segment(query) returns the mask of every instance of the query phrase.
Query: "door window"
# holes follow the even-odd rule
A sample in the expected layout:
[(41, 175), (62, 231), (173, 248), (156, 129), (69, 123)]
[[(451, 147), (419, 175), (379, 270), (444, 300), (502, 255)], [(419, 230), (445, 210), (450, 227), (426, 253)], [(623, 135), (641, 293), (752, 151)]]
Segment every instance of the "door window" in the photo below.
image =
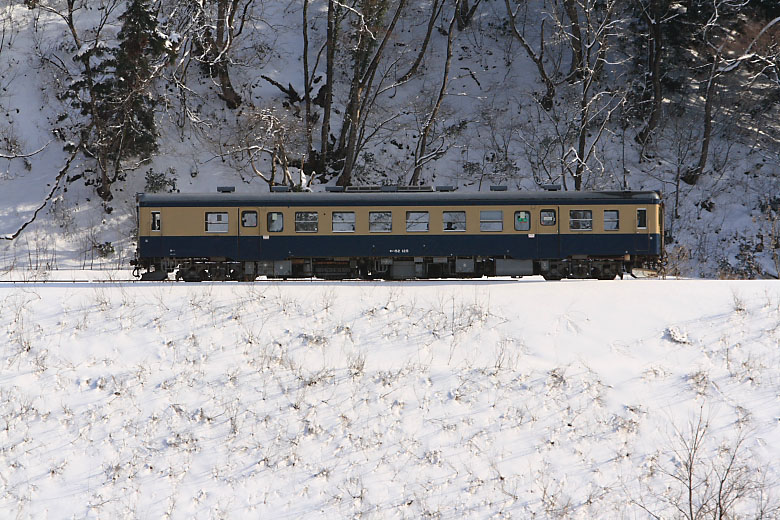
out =
[(152, 212), (151, 213), (151, 231), (160, 231), (161, 229), (161, 215), (159, 211), (154, 211)]
[(282, 232), (284, 225), (283, 213), (279, 212), (269, 212), (267, 215), (267, 226), (268, 232)]
[(256, 211), (244, 211), (241, 218), (243, 227), (257, 227), (258, 223), (258, 217)]
[(641, 209), (637, 209), (637, 229), (647, 229), (647, 209), (643, 208), (639, 208)]
[(526, 231), (530, 230), (531, 220), (531, 216), (529, 211), (515, 211), (514, 227), (516, 231)]

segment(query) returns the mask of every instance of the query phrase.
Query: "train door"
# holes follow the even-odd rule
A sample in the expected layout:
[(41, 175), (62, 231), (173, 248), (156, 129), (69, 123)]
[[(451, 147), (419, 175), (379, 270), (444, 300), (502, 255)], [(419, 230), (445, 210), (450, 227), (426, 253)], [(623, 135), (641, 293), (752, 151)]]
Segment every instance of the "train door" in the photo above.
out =
[(246, 261), (251, 260), (257, 260), (260, 256), (260, 247), (261, 243), (260, 230), (260, 211), (256, 208), (247, 208), (243, 207), (239, 209), (238, 222), (239, 222), (238, 245), (238, 259)]
[(536, 257), (536, 231), (538, 215), (534, 215), (533, 207), (528, 206), (520, 206), (513, 209), (513, 230), (515, 233), (511, 250), (511, 254), (514, 258), (523, 259), (532, 259)]
[(635, 251), (638, 253), (649, 252), (649, 237), (648, 214), (648, 208), (637, 208), (636, 210), (634, 242)]
[(536, 218), (535, 234), (536, 250), (536, 258), (543, 259), (555, 259), (560, 258), (560, 238), (559, 234), (560, 222), (559, 206), (544, 205), (546, 206), (535, 206), (533, 210), (533, 214)]

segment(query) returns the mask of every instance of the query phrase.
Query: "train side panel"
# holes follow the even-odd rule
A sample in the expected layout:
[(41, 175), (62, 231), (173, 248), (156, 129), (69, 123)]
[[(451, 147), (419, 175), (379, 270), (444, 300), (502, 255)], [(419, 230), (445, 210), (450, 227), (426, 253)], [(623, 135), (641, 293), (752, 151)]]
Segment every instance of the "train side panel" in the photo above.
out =
[[(499, 259), (538, 261), (553, 261), (557, 274), (569, 275), (572, 269), (564, 262), (579, 261), (579, 272), (585, 272), (581, 260), (626, 261), (628, 267), (656, 263), (662, 255), (662, 206), (658, 198), (638, 201), (617, 198), (599, 203), (587, 200), (530, 204), (504, 199), (490, 203), (371, 205), (361, 199), (359, 204), (346, 204), (344, 198), (339, 198), (340, 205), (308, 204), (303, 196), (296, 204), (270, 205), (267, 201), (243, 201), (239, 204), (202, 204), (186, 206), (177, 198), (168, 206), (159, 198), (156, 204), (139, 204), (138, 264), (142, 267), (171, 270), (183, 262), (230, 262), (233, 269), (241, 270), (244, 263), (273, 262), (308, 259), (361, 262), (372, 259), (388, 265), (394, 262), (441, 262), (446, 258)], [(379, 228), (373, 227), (378, 214), (385, 220)], [(534, 272), (547, 268), (549, 262), (534, 265)]]

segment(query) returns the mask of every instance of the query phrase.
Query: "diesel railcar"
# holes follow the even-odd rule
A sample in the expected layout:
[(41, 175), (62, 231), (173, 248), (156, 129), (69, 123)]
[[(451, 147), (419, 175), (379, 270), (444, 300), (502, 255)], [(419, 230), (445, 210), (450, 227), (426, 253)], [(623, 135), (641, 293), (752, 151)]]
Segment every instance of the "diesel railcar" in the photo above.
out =
[(463, 192), (432, 189), (412, 191), (384, 187), (323, 193), (271, 192), (263, 194), (237, 194), (227, 189), (211, 194), (141, 194), (137, 195), (138, 245), (134, 272), (146, 280), (164, 280), (172, 273), (186, 281), (217, 280), (253, 280), (260, 275), (272, 278), (316, 277), (330, 279), (359, 278), (395, 279), (542, 275), (545, 279), (580, 278), (612, 279), (639, 268), (657, 270), (663, 255), (663, 203), (657, 191), (590, 192)]

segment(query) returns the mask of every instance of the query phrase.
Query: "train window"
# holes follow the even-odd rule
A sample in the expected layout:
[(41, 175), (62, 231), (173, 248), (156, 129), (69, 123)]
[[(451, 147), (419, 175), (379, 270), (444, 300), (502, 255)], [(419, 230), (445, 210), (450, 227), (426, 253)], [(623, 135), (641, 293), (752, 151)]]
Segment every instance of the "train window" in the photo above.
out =
[(445, 211), (443, 214), (443, 231), (466, 231), (466, 213), (463, 211)]
[(369, 232), (392, 232), (392, 212), (369, 212)]
[(258, 217), (256, 211), (244, 211), (241, 218), (243, 227), (257, 227), (258, 223)]
[(619, 230), (619, 210), (604, 210), (604, 231), (613, 230)]
[(639, 208), (641, 209), (637, 209), (637, 229), (647, 229), (647, 209), (643, 208)]
[(206, 212), (205, 217), (205, 232), (221, 233), (225, 233), (229, 231), (228, 212)]
[(579, 230), (588, 231), (592, 230), (593, 219), (592, 218), (592, 210), (570, 210), (570, 219), (569, 228), (572, 230)]
[(332, 212), (332, 232), (355, 232), (355, 212)]
[(295, 213), (295, 232), (318, 232), (318, 216), (317, 212), (304, 211)]
[(429, 213), (426, 211), (406, 211), (406, 230), (410, 232), (427, 232), (429, 229)]
[(154, 211), (152, 212), (151, 213), (151, 231), (160, 231), (161, 229), (161, 215), (159, 211)]
[(488, 211), (480, 211), (480, 231), (503, 231), (503, 211), (499, 210), (490, 210)]
[(543, 226), (554, 226), (556, 223), (556, 211), (553, 209), (546, 210), (540, 210), (540, 221)]
[(531, 217), (529, 211), (516, 211), (515, 214), (514, 226), (515, 230), (520, 231), (526, 231), (530, 230)]
[(283, 213), (279, 212), (269, 212), (267, 215), (267, 228), (268, 232), (282, 232), (284, 227), (283, 222)]

